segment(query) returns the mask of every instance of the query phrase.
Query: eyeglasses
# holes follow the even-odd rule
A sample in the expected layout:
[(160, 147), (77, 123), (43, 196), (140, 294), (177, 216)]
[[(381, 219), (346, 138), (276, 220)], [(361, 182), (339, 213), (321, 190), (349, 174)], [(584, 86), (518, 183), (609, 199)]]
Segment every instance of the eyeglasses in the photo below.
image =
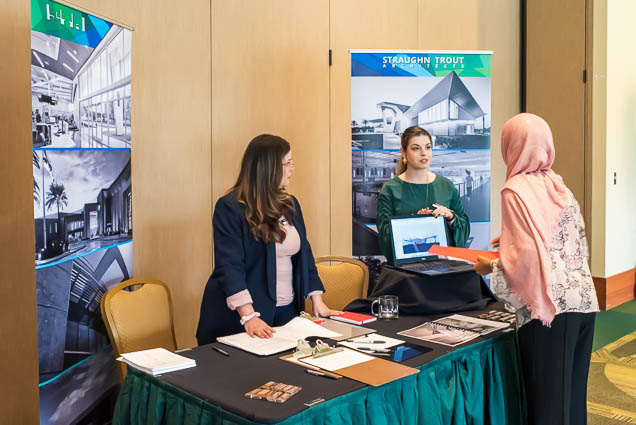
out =
[(288, 167), (294, 168), (295, 166), (295, 162), (291, 160), (289, 161), (284, 163), (281, 165)]

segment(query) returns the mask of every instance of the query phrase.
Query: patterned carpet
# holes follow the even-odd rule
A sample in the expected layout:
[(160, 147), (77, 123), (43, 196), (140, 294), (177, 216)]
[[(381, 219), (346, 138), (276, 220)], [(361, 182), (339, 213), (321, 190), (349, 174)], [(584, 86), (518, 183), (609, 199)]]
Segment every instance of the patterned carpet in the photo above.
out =
[(588, 425), (615, 425), (636, 424), (636, 300), (616, 309), (598, 314), (596, 323), (594, 345), (590, 368), (588, 388)]

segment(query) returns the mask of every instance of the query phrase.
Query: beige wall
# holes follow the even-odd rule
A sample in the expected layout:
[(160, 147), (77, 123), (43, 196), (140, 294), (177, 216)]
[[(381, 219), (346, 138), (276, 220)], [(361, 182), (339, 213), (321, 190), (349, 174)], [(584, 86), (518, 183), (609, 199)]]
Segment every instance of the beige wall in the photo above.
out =
[(583, 72), (586, 66), (586, 44), (585, 33), (586, 5), (584, 0), (533, 0), (527, 2), (526, 108), (527, 112), (534, 113), (544, 118), (549, 124), (553, 133), (556, 155), (554, 170), (560, 174), (577, 199), (585, 216), (585, 170), (583, 166), (585, 162), (585, 85), (583, 81)]
[(0, 66), (0, 92), (3, 98), (0, 107), (0, 197), (0, 283), (0, 340), (2, 344), (0, 351), (0, 424), (39, 424), (38, 405), (38, 368), (35, 296), (34, 245), (31, 150), (30, 119), (31, 104), (30, 87), (30, 9), (28, 1), (2, 0), (0, 4), (0, 50), (3, 60)]
[[(606, 140), (605, 198), (606, 217), (605, 240), (605, 276), (611, 276), (636, 267), (636, 221), (634, 217), (636, 206), (636, 82), (634, 70), (636, 66), (636, 57), (633, 52), (636, 41), (633, 18), (636, 14), (636, 2), (629, 0), (609, 0), (607, 4), (607, 13), (606, 124)], [(617, 177), (614, 184), (614, 172)]]
[(212, 195), (214, 203), (235, 182), (244, 150), (249, 141), (258, 134), (269, 133), (281, 136), (292, 144), (292, 155), (296, 165), (290, 189), (301, 202), (310, 240), (316, 256), (328, 254), (330, 249), (329, 230), (329, 87), (328, 52), (329, 46), (329, 3), (325, 0), (240, 0), (234, 1), (212, 0), (212, 112), (213, 188)]
[(592, 155), (591, 170), (592, 176), (591, 199), (591, 218), (588, 231), (591, 235), (591, 272), (594, 277), (606, 277), (605, 269), (606, 261), (606, 170), (606, 138), (607, 82), (606, 76), (607, 62), (607, 0), (598, 0), (594, 2), (592, 13), (592, 28), (588, 30), (588, 36), (592, 36), (593, 42), (592, 49), (587, 50), (591, 53), (593, 70), (591, 111), (586, 118), (591, 121), (592, 145)]

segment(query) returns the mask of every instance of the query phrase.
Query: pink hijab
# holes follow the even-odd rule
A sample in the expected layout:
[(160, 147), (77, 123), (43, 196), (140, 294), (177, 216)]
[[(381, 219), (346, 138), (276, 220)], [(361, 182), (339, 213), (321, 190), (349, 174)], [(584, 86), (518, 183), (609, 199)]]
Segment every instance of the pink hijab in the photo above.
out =
[(542, 321), (548, 327), (555, 317), (556, 309), (551, 298), (551, 287), (550, 283), (552, 262), (549, 253), (551, 240), (568, 202), (568, 191), (561, 177), (551, 169), (555, 156), (552, 134), (548, 124), (540, 117), (527, 113), (521, 113), (508, 120), (503, 127), (501, 148), (503, 159), (507, 166), (506, 182), (502, 191), (502, 229), (500, 239), (500, 262), (512, 291), (526, 304), (533, 317)]

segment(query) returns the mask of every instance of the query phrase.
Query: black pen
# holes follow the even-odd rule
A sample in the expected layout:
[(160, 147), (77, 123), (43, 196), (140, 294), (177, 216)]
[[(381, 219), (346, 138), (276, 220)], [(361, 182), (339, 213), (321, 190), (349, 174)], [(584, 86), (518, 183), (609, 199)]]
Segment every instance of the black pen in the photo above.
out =
[(317, 376), (320, 376), (332, 379), (338, 379), (341, 378), (337, 375), (329, 373), (326, 373), (319, 371), (311, 369), (306, 369), (306, 372), (309, 374)]
[(355, 344), (381, 344), (386, 343), (386, 341), (378, 340), (373, 340), (369, 341), (350, 341), (353, 342)]
[(215, 346), (212, 346), (212, 349), (225, 356), (229, 357), (230, 355), (229, 353)]

